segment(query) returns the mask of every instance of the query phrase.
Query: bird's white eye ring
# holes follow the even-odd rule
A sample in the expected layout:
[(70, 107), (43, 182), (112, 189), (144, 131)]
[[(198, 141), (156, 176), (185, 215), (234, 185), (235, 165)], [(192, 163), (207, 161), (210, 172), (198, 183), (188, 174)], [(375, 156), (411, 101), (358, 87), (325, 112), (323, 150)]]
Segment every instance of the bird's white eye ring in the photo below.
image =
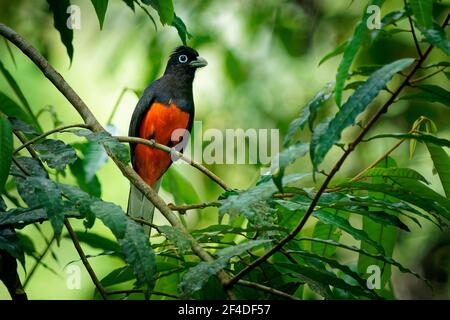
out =
[(188, 59), (187, 55), (183, 55), (185, 54), (179, 56), (179, 62), (181, 63), (185, 63), (189, 60)]

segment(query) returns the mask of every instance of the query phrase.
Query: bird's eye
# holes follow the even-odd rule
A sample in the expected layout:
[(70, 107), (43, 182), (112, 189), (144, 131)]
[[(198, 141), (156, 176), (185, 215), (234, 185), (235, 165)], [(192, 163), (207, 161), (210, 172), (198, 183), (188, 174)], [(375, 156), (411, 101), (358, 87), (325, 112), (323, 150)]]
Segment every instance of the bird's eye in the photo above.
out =
[(179, 62), (181, 63), (185, 63), (189, 60), (188, 59), (187, 55), (183, 55), (185, 54), (179, 56)]

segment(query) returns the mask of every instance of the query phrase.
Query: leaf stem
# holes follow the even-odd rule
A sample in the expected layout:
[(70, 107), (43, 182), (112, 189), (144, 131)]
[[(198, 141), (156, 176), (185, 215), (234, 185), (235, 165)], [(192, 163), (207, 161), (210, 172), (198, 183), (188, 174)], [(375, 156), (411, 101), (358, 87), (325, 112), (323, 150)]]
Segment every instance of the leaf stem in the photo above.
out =
[[(354, 140), (354, 141), (349, 144), (347, 149), (335, 165), (322, 184), (312, 201), (308, 209), (303, 217), (291, 233), (284, 238), (263, 255), (248, 266), (242, 270), (231, 279), (227, 286), (228, 288), (232, 288), (240, 279), (269, 258), (275, 253), (281, 250), (283, 246), (296, 237), (303, 228), (307, 221), (314, 211), (317, 204), (320, 198), (330, 183), (333, 178), (340, 169), (347, 158), (351, 154), (367, 133), (383, 114), (387, 112), (389, 108), (401, 92), (408, 84), (410, 80), (414, 75), (431, 52), (433, 46), (430, 45), (422, 57), (421, 56), (414, 67), (394, 93), (380, 109), (373, 115), (364, 128)], [(449, 13), (444, 23), (445, 26), (450, 19), (450, 13)]]

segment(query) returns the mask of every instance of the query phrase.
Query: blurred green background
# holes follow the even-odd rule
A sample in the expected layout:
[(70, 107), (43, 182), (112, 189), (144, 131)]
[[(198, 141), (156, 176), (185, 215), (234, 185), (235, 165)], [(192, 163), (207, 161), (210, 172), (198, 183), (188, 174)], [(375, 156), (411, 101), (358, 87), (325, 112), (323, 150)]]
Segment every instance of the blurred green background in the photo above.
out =
[[(245, 1), (175, 0), (175, 11), (184, 21), (193, 37), (187, 42), (209, 61), (209, 65), (197, 73), (194, 88), (196, 119), (202, 121), (203, 129), (247, 128), (278, 128), (282, 139), (289, 124), (319, 89), (334, 78), (340, 58), (334, 58), (319, 67), (318, 63), (322, 57), (350, 36), (366, 5), (366, 1), (334, 0), (249, 0)], [(53, 19), (44, 0), (0, 0), (0, 21), (15, 29), (48, 59), (89, 106), (101, 123), (105, 124), (122, 90), (126, 87), (140, 91), (162, 74), (168, 56), (173, 48), (181, 44), (175, 28), (158, 26), (157, 31), (141, 9), (134, 13), (121, 1), (110, 1), (102, 32), (90, 0), (73, 0), (81, 9), (81, 29), (74, 32), (74, 58), (71, 65), (57, 32), (53, 27)], [(40, 266), (26, 288), (30, 299), (91, 299), (94, 288), (70, 241), (64, 237), (59, 247), (53, 246), (58, 262), (49, 254), (42, 260), (49, 268)], [(28, 59), (12, 47), (15, 63), (11, 59), (6, 46), (0, 38), (0, 59), (18, 82), (35, 112), (51, 106), (63, 124), (80, 123), (81, 119), (66, 100)], [(431, 260), (449, 274), (449, 240), (435, 228), (425, 224), (424, 228), (400, 237), (394, 256), (412, 269), (425, 271), (422, 261), (436, 242), (445, 243), (444, 250)], [(442, 137), (450, 139), (450, 112), (442, 106), (404, 101), (396, 104), (371, 133), (408, 131), (417, 117), (424, 115), (434, 120)], [(404, 57), (415, 57), (416, 53), (410, 34), (405, 32), (379, 40), (361, 51), (355, 64), (376, 64)], [(102, 187), (102, 199), (127, 207), (128, 182), (110, 161), (98, 174)], [(262, 171), (258, 165), (212, 165), (208, 167), (234, 188), (246, 188), (255, 183)], [(394, 142), (377, 140), (360, 146), (348, 160), (341, 173), (341, 177), (357, 172), (381, 155)], [(413, 159), (409, 159), (407, 143), (393, 154), (399, 165), (417, 169), (441, 192), (437, 177), (433, 175), (428, 155), (420, 145)], [(193, 183), (202, 201), (214, 200), (222, 191), (192, 167), (179, 165), (174, 168)], [(138, 97), (133, 91), (127, 91), (112, 122), (122, 136), (127, 134), (129, 121)], [(430, 292), (410, 276), (395, 274), (396, 291), (399, 298), (426, 297)], [(100, 279), (121, 264), (119, 259), (101, 255), (90, 260)], [(190, 229), (205, 226), (217, 220), (216, 209), (191, 213), (187, 219)], [(81, 269), (82, 281), (81, 290), (67, 290), (65, 266), (73, 260)], [(45, 247), (44, 241), (31, 225), (20, 231), (33, 237), (38, 253)], [(401, 8), (403, 0), (390, 0), (383, 6), (382, 14)], [(40, 118), (45, 130), (53, 127), (53, 115), (45, 111)], [(312, 168), (306, 158), (294, 165), (290, 170), (304, 172)], [(328, 169), (340, 152), (337, 148), (329, 153), (323, 167)], [(93, 230), (114, 240), (112, 235), (98, 220)], [(0, 91), (14, 95), (4, 78), (0, 77)], [(448, 298), (447, 278), (436, 292)], [(443, 55), (436, 49), (429, 60), (444, 61)], [(66, 134), (58, 136), (68, 143), (80, 140)], [(0, 283), (0, 299), (10, 299), (4, 287)], [(53, 233), (47, 222), (42, 225), (49, 239)], [(331, 103), (321, 117), (333, 114), (335, 110)], [(387, 95), (383, 93), (371, 108), (379, 106)], [(169, 202), (173, 202), (171, 194), (163, 190), (161, 194)], [(432, 80), (439, 83), (447, 80), (442, 73)], [(87, 254), (97, 254), (99, 250), (85, 246)], [(355, 129), (345, 131), (344, 140), (350, 138)], [(73, 182), (74, 178), (68, 173), (61, 181)], [(33, 259), (27, 257), (27, 271), (34, 265)], [(73, 222), (77, 230), (83, 230), (82, 223)], [(164, 223), (163, 218), (158, 217), (158, 223)]]

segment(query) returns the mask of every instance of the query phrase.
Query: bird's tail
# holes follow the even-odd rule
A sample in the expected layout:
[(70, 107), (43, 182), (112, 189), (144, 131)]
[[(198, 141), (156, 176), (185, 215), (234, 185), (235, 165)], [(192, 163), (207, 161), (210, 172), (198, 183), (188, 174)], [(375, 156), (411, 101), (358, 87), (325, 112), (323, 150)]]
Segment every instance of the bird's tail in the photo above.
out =
[[(129, 216), (143, 219), (151, 223), (153, 222), (154, 211), (155, 209), (153, 203), (148, 200), (141, 191), (132, 184), (131, 185), (130, 191), (129, 195), (127, 213)], [(157, 193), (160, 187), (161, 179), (157, 180), (152, 187)], [(143, 225), (145, 233), (150, 236), (151, 228), (147, 225)]]

